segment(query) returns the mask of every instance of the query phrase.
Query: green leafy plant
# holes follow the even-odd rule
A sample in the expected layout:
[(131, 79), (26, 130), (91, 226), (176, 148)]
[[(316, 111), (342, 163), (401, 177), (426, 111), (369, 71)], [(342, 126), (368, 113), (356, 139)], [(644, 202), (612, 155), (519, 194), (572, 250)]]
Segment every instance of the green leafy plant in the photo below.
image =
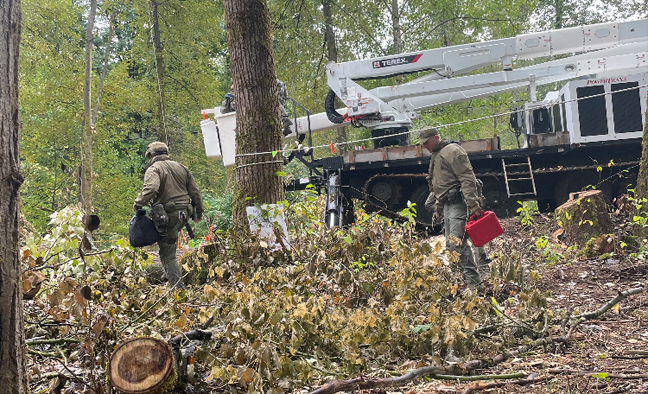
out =
[(517, 208), (518, 218), (522, 224), (526, 226), (532, 224), (533, 220), (531, 208), (529, 203), (527, 202), (518, 201), (518, 204), (521, 206)]

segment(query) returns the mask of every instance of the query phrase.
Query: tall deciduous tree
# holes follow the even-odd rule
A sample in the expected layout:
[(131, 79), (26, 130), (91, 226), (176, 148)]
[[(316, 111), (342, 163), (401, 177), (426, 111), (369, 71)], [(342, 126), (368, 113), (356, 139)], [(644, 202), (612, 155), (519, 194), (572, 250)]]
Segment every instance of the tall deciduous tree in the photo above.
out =
[[(637, 182), (635, 189), (636, 199), (648, 198), (648, 117), (646, 117), (646, 121), (644, 125), (642, 145), (642, 156), (640, 162), (640, 167)], [(641, 204), (644, 206), (647, 204)], [(643, 230), (645, 235), (645, 230), (641, 229)]]
[(224, 5), (231, 70), (237, 112), (236, 141), (237, 149), (235, 195), (233, 219), (238, 228), (244, 228), (247, 224), (246, 206), (252, 203), (275, 203), (283, 198), (283, 189), (281, 179), (277, 174), (282, 168), (283, 163), (280, 156), (269, 153), (280, 149), (281, 137), (276, 79), (269, 13), (266, 0), (225, 0)]
[(0, 386), (5, 394), (22, 394), (28, 392), (26, 368), (24, 354), (24, 337), (19, 255), (19, 189), (23, 181), (20, 169), (18, 82), (19, 47), (21, 28), (21, 15), (20, 0), (0, 0)]
[(83, 98), (84, 104), (84, 115), (83, 128), (82, 151), (81, 199), (83, 204), (84, 209), (87, 214), (91, 214), (93, 209), (92, 194), (92, 165), (93, 159), (92, 152), (94, 128), (92, 117), (91, 89), (92, 77), (92, 67), (93, 33), (97, 4), (97, 0), (91, 0), (89, 14), (86, 28), (85, 47), (85, 73)]
[(163, 47), (161, 37), (159, 21), (158, 4), (158, 0), (151, 0), (151, 8), (153, 23), (153, 35), (156, 73), (158, 96), (158, 118), (159, 122), (158, 131), (158, 140), (165, 141), (168, 145), (168, 135), (166, 135), (165, 98), (165, 69), (163, 53)]
[[(334, 24), (331, 10), (332, 0), (322, 0), (322, 13), (323, 13), (325, 29), (324, 34), (324, 44), (326, 48), (327, 56), (329, 62), (338, 62), (338, 54), (335, 34), (334, 31)], [(348, 146), (342, 143), (347, 141), (346, 127), (337, 128), (337, 141), (339, 144), (340, 155), (341, 154), (348, 150)]]

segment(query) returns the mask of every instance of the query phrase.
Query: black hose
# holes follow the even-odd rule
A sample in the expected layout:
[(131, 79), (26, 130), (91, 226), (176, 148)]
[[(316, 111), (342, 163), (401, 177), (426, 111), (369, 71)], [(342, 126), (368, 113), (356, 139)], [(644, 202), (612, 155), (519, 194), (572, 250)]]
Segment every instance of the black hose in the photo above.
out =
[(328, 119), (333, 123), (338, 124), (342, 124), (344, 121), (344, 117), (336, 111), (334, 104), (336, 96), (335, 92), (333, 90), (329, 90), (325, 102), (325, 108)]

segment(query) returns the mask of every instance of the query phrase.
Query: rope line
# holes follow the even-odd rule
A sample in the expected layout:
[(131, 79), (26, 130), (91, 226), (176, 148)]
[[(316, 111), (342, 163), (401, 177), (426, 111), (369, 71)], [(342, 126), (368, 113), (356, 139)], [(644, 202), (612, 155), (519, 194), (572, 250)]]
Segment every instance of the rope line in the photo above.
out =
[[(517, 109), (519, 110), (508, 111), (493, 115), (488, 115), (476, 118), (473, 118), (456, 122), (443, 124), (435, 127), (441, 129), (494, 118), (505, 116), (526, 111), (525, 109)], [(555, 102), (553, 105), (559, 105), (597, 97), (619, 93), (648, 87), (648, 84), (646, 84), (611, 92), (606, 92), (594, 95)], [(383, 138), (384, 136), (379, 137), (373, 137), (337, 143), (332, 143), (310, 147), (309, 149), (318, 149), (336, 147), (370, 141), (374, 140), (378, 138)], [(253, 153), (244, 153), (238, 154), (234, 157), (247, 157), (271, 154), (275, 152), (255, 152)], [(390, 137), (412, 134), (413, 133), (418, 132), (418, 130), (409, 130), (407, 131), (388, 135)], [(291, 153), (301, 149), (287, 149), (280, 151), (284, 152)], [(270, 163), (268, 162), (258, 162), (257, 164)]]

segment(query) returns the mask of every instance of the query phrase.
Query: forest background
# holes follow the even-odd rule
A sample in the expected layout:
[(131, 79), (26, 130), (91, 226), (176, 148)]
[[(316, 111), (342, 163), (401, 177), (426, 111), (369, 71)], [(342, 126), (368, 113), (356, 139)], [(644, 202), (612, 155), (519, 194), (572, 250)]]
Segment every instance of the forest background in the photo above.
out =
[[(226, 227), (231, 216), (232, 178), (221, 162), (206, 159), (200, 126), (201, 109), (217, 107), (230, 86), (229, 63), (222, 2), (218, 0), (105, 0), (99, 3), (94, 31), (92, 103), (97, 104), (97, 91), (101, 91), (93, 139), (93, 204), (103, 223), (96, 235), (100, 240), (124, 237), (132, 211), (132, 202), (140, 189), (146, 162), (142, 155), (150, 141), (168, 141), (172, 157), (191, 168), (205, 196), (208, 217), (219, 218), (218, 227)], [(457, 0), (269, 0), (277, 76), (285, 82), (290, 96), (314, 113), (323, 112), (327, 90), (325, 64), (334, 56), (340, 62), (513, 36), (525, 32), (648, 16), (648, 4), (640, 0), (612, 0), (592, 3), (569, 0), (486, 0), (477, 2)], [(83, 121), (84, 52), (88, 4), (75, 0), (23, 0), (23, 29), (20, 56), (21, 163), (25, 181), (21, 189), (23, 215), (38, 231), (44, 231), (50, 221), (50, 214), (79, 201), (80, 168)], [(439, 125), (508, 111), (526, 101), (526, 91), (519, 91), (434, 109), (424, 114), (416, 126)], [(503, 146), (514, 147), (515, 139), (509, 128), (507, 115), (445, 129), (444, 134), (455, 139), (472, 139), (501, 135)], [(315, 135), (315, 146), (338, 141), (341, 136), (335, 131)], [(155, 46), (152, 5), (157, 9), (161, 45)], [(365, 129), (347, 129), (347, 140), (369, 137)], [(284, 172), (301, 177), (307, 170), (298, 163), (290, 164)], [(399, 82), (418, 76), (412, 75), (400, 80), (364, 82), (369, 87)], [(550, 85), (539, 91), (538, 97), (557, 87)], [(314, 152), (317, 158), (333, 153), (324, 150)]]

